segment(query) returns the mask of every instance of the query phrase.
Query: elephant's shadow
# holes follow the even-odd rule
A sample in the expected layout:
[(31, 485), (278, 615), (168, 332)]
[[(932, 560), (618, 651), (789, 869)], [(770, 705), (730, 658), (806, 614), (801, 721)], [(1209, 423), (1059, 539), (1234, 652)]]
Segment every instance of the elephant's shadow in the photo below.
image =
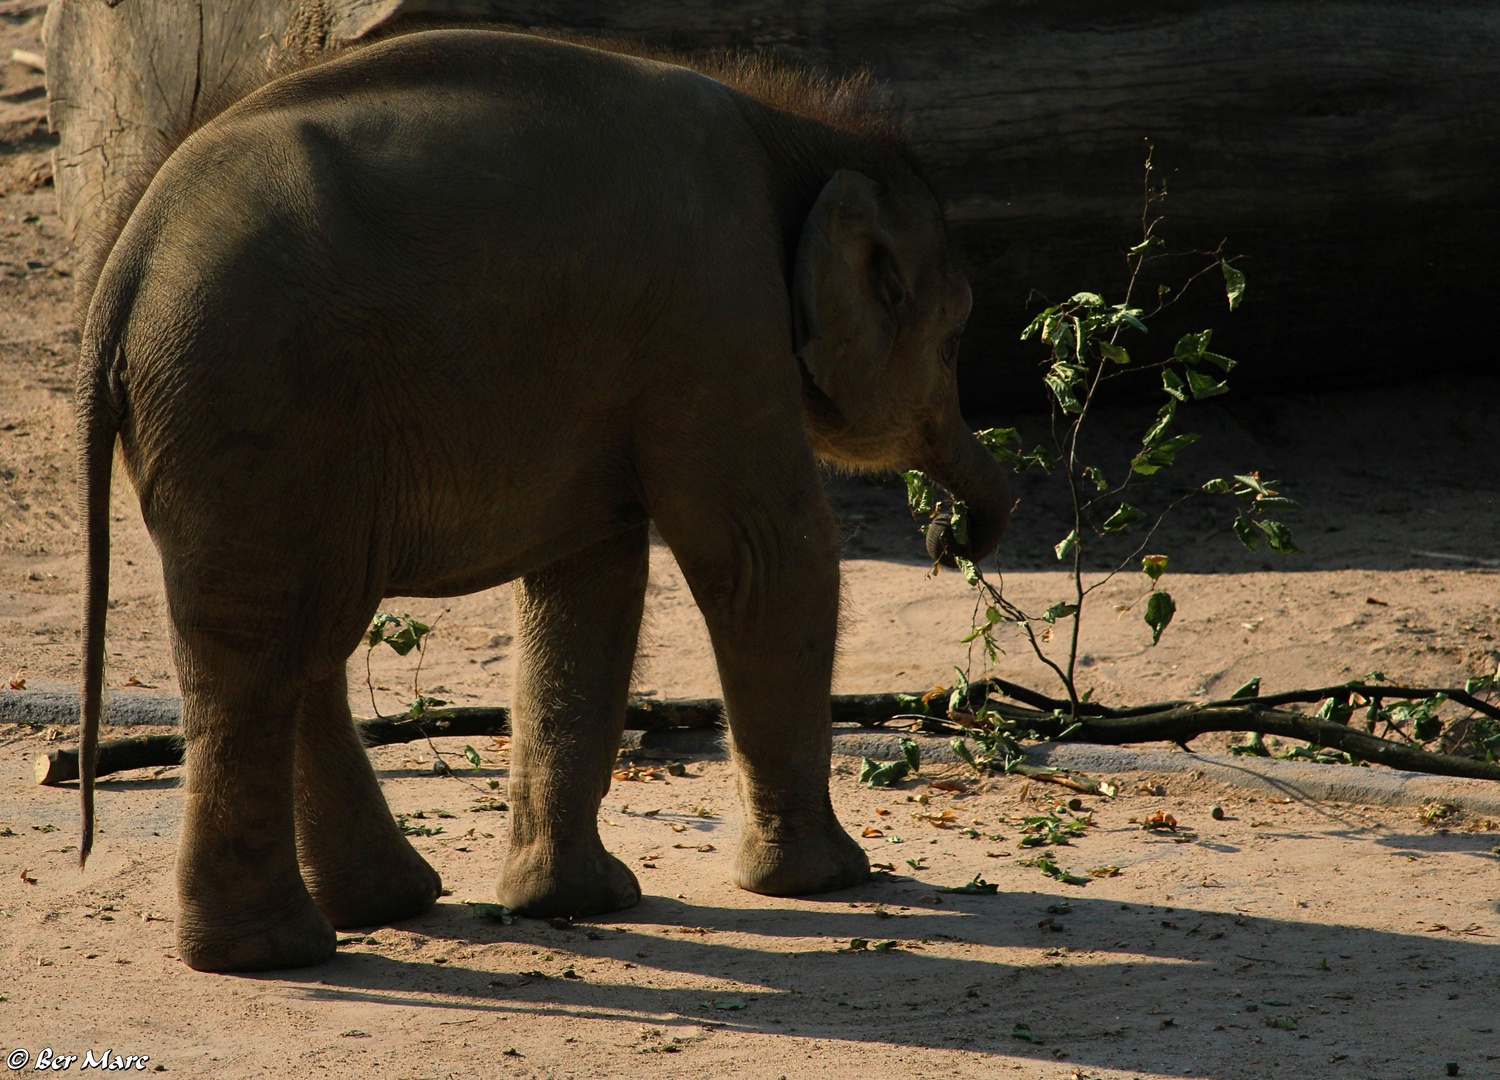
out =
[[(446, 904), (402, 927), (451, 943), (454, 952), (504, 941), (534, 950), (492, 968), (480, 957), (441, 962), (350, 951), (308, 974), (277, 973), (310, 1000), (470, 1011), (495, 1017), (548, 1017), (631, 1022), (686, 1033), (711, 1029), (935, 1048), (956, 1046), (1053, 1062), (1064, 1045), (1071, 1062), (1126, 1069), (1139, 1067), (1139, 1054), (1125, 1034), (1145, 1018), (1119, 1017), (1121, 993), (1139, 1002), (1135, 1011), (1169, 1011), (1186, 1033), (1247, 1020), (1239, 988), (1249, 970), (1280, 973), (1317, 963), (1318, 956), (1402, 957), (1407, 965), (1480, 969), (1494, 949), (1484, 941), (1416, 934), (1081, 898), (1076, 892), (954, 896), (923, 904), (880, 881), (790, 910), (717, 907), (649, 897), (626, 914), (628, 929), (597, 920), (563, 929), (532, 919), (506, 926), (476, 919), (458, 904)], [(1298, 987), (1288, 1005), (1324, 1015), (1329, 998), (1367, 996), (1369, 964), (1320, 976), (1315, 990)], [(1001, 963), (963, 954), (976, 945), (1022, 951), (1019, 962)], [(1041, 1046), (1012, 1038), (1018, 1020), (1047, 1038)], [(876, 918), (869, 903), (906, 904), (908, 913)], [(859, 939), (898, 941), (887, 951), (848, 948)], [(1338, 1020), (1314, 1015), (1328, 1034), (1336, 1034)], [(653, 972), (679, 985), (653, 986)]]

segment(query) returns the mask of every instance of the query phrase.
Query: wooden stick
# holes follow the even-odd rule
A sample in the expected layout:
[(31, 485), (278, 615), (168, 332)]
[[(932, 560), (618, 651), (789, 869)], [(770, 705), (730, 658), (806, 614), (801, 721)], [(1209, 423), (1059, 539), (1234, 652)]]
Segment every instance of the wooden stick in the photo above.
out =
[[(358, 721), (362, 741), (367, 747), (410, 742), (429, 737), (463, 737), (509, 735), (509, 710), (504, 707), (456, 707), (443, 709), (423, 718), (378, 718)], [(626, 730), (651, 731), (702, 729), (724, 726), (724, 705), (719, 699), (634, 700), (626, 707)], [(182, 764), (184, 748), (180, 734), (138, 736), (101, 742), (96, 775), (103, 776), (127, 770)], [(835, 695), (831, 701), (834, 722), (880, 723), (903, 711), (896, 695)], [(57, 749), (35, 759), (34, 772), (38, 784), (52, 786), (79, 779), (77, 747)]]
[[(1355, 692), (1367, 697), (1426, 697), (1437, 691), (1357, 685), (1276, 694), (1268, 698), (1205, 703), (1163, 702), (1142, 716), (1137, 709), (1107, 711), (1112, 715), (1083, 715), (1069, 741), (1109, 745), (1167, 741), (1184, 744), (1209, 731), (1253, 731), (1335, 748), (1361, 759), (1404, 770), (1477, 779), (1500, 780), (1500, 765), (1463, 757), (1437, 754), (1377, 737), (1334, 722), (1272, 707), (1270, 702), (1313, 701)], [(407, 742), (424, 738), (509, 735), (509, 710), (503, 707), (456, 707), (419, 719), (380, 718), (358, 722), (366, 747)], [(653, 731), (723, 727), (725, 710), (719, 699), (683, 699), (656, 701), (639, 699), (627, 706), (626, 730)], [(183, 756), (182, 736), (174, 734), (111, 740), (100, 744), (97, 776), (130, 769), (181, 764)], [(1056, 738), (1076, 722), (1066, 715), (1067, 704), (1000, 680), (988, 680), (1012, 698), (1042, 707), (1034, 709), (991, 704), (993, 712), (1046, 738)], [(833, 721), (877, 727), (897, 716), (909, 716), (910, 694), (835, 695), (831, 701)], [(65, 747), (37, 758), (34, 769), (38, 784), (54, 785), (78, 779), (78, 749)], [(923, 716), (923, 728), (959, 734), (969, 730), (964, 724)], [(1441, 691), (1464, 705), (1475, 700), (1459, 691)], [(1487, 714), (1495, 707), (1474, 701)]]
[(39, 72), (45, 73), (47, 69), (46, 58), (38, 53), (20, 49), (12, 49), (10, 56), (11, 62), (18, 63), (30, 67)]

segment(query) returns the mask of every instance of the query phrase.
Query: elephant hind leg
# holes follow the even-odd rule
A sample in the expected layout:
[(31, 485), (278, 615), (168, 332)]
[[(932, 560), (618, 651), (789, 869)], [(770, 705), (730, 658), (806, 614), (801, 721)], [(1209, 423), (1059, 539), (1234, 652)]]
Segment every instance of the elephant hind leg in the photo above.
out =
[(605, 850), (598, 832), (598, 813), (618, 751), (646, 589), (649, 547), (645, 528), (614, 536), (522, 579), (515, 591), (521, 644), (516, 692), (509, 794), (512, 806), (511, 836), (497, 892), (500, 901), (520, 913), (544, 917), (596, 914), (632, 906), (641, 896), (635, 874)]
[(441, 893), (441, 879), (398, 829), (350, 715), (345, 669), (341, 668), (306, 691), (298, 719), (296, 742), (296, 834), (303, 879), (314, 901), (336, 929), (369, 926), (413, 917), (429, 909)]
[(249, 648), (232, 636), (178, 627), (177, 650), (184, 696), (183, 724), (186, 748), (187, 791), (177, 870), (179, 901), (177, 935), (181, 956), (193, 969), (208, 971), (251, 971), (305, 966), (330, 959), (336, 946), (333, 928), (307, 892), (298, 869), (293, 810), (293, 741), (304, 686), (288, 671), (293, 666)]

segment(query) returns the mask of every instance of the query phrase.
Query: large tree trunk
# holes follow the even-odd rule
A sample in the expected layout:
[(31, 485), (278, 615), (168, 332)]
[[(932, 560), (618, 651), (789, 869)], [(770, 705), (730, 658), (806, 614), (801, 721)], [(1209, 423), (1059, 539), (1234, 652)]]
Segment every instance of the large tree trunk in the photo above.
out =
[(953, 235), (966, 256), (977, 302), (965, 351), (966, 400), (973, 408), (999, 406), (1033, 381), (1031, 353), (1016, 341), (1032, 293), (1056, 299), (1087, 288), (1117, 299), (1124, 284), (1124, 250), (1139, 237), (1142, 164), (1148, 139), (1170, 190), (1162, 230), (1173, 250), (1214, 247), (1226, 236), (1250, 279), (1245, 308), (1230, 318), (1212, 286), (1182, 304), (1151, 338), (1167, 349), (1178, 330), (1223, 326), (1214, 348), (1248, 362), (1238, 380), (1289, 386), (1455, 370), (1489, 359), (1486, 315), (1500, 284), (1489, 250), (1500, 229), (1500, 6), (1482, 1), (1441, 4), (1344, 0), (1126, 0), (1041, 4), (1009, 0), (828, 0), (815, 6), (787, 0), (520, 0), (488, 3), (457, 0), (240, 0), (232, 4), (180, 0), (55, 0), (47, 25), (52, 119), (60, 135), (56, 184), (65, 219), (76, 235), (136, 164), (226, 92), (255, 84), (287, 59), (378, 33), (436, 22), (479, 20), (564, 27), (691, 48), (730, 46), (774, 50), (840, 73), (866, 66), (906, 102), (918, 154), (947, 202)]
[(75, 246), (86, 240), (90, 229), (116, 195), (147, 178), (178, 141), (234, 98), (255, 88), (300, 59), (360, 38), (389, 20), (401, 6), (400, 0), (137, 0), (51, 0), (44, 28), (48, 63), (49, 120), (59, 139), (54, 162), (54, 179), (61, 216)]

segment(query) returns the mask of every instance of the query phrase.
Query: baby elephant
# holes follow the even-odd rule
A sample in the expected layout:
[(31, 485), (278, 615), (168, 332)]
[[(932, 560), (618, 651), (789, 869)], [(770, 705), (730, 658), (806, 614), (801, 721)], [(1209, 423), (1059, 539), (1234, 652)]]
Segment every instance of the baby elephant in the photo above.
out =
[(498, 899), (522, 914), (575, 916), (626, 908), (641, 895), (634, 874), (604, 849), (595, 823), (620, 737), (645, 590), (650, 522), (676, 555), (712, 636), (740, 779), (745, 822), (732, 874), (739, 887), (773, 896), (815, 893), (865, 881), (868, 860), (835, 819), (829, 796), (831, 678), (839, 591), (839, 539), (816, 464), (924, 469), (973, 509), (967, 547), (936, 534), (933, 550), (980, 557), (995, 547), (1011, 507), (1002, 469), (974, 439), (958, 409), (954, 362), (972, 298), (948, 246), (940, 207), (888, 116), (863, 89), (738, 61), (713, 72), (528, 35), (439, 30), (391, 39), (276, 80), (230, 107), (176, 148), (117, 231), (88, 303), (76, 394), (88, 558), (84, 677), (84, 857), (92, 840), (92, 763), (99, 719), (108, 577), (108, 503), (115, 440), (161, 558), (184, 704), (188, 794), (178, 862), (180, 955), (198, 970), (240, 971), (314, 964), (333, 955), (335, 930), (417, 915), (440, 895), (440, 879), (397, 830), (349, 715), (344, 665), (385, 596), (450, 597), (515, 580), (520, 638), (510, 793), (513, 815)]

